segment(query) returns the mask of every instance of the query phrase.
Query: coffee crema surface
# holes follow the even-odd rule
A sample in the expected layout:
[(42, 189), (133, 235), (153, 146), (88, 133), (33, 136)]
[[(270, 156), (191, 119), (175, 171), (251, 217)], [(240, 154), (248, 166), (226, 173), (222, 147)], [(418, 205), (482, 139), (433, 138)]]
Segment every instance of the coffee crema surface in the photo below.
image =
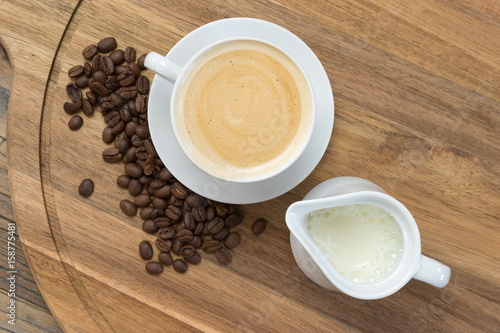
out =
[(199, 57), (185, 76), (177, 94), (176, 109), (181, 111), (176, 121), (179, 135), (182, 141), (189, 144), (185, 145), (191, 158), (207, 169), (216, 174), (231, 178), (254, 177), (270, 172), (282, 166), (299, 153), (307, 140), (313, 117), (312, 100), (308, 82), (299, 68), (286, 54), (272, 46), (262, 42), (250, 40), (238, 40), (223, 43), (215, 46)]

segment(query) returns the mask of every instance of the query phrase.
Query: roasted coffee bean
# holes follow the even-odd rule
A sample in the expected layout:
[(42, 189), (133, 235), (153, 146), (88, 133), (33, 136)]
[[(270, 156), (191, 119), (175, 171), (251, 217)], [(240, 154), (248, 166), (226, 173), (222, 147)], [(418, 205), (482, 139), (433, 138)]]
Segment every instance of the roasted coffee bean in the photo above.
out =
[(101, 40), (97, 43), (97, 47), (100, 53), (107, 53), (113, 50), (117, 47), (117, 43), (115, 38), (113, 37), (108, 37)]
[(67, 94), (73, 102), (77, 103), (82, 101), (83, 97), (82, 96), (82, 92), (80, 88), (74, 83), (71, 82), (66, 85), (66, 90)]
[(186, 212), (184, 215), (184, 221), (186, 229), (193, 231), (195, 230), (196, 226), (196, 221), (195, 221), (193, 216), (192, 216), (191, 212)]
[(224, 218), (227, 214), (229, 210), (229, 205), (224, 203), (218, 203), (216, 206), (216, 212), (217, 216)]
[(143, 169), (144, 169), (144, 174), (149, 175), (151, 175), (153, 172), (155, 167), (155, 163), (154, 158), (155, 157), (149, 156), (145, 161)]
[(202, 235), (207, 236), (205, 235), (210, 235), (210, 233), (208, 229), (208, 224), (206, 221), (204, 224), (204, 227), (201, 233)]
[(167, 228), (171, 226), (172, 224), (172, 220), (166, 216), (158, 216), (157, 218), (156, 216), (153, 220), (155, 224), (158, 228)]
[(68, 123), (68, 128), (69, 126), (70, 130), (75, 131), (79, 129), (83, 126), (83, 118), (80, 116), (76, 115), (76, 116), (71, 117)]
[(139, 76), (136, 83), (137, 89), (142, 95), (147, 94), (149, 91), (149, 86), (150, 88), (149, 82), (149, 78), (145, 76)]
[(214, 219), (216, 215), (215, 207), (213, 206), (208, 206), (206, 209), (206, 220), (210, 221)]
[(212, 238), (217, 240), (222, 241), (225, 239), (229, 232), (229, 229), (227, 227), (223, 227), (218, 233), (212, 235)]
[(108, 96), (110, 93), (108, 89), (103, 83), (94, 81), (94, 82), (89, 85), (89, 89), (94, 93), (99, 96)]
[(77, 112), (82, 109), (82, 105), (83, 105), (82, 101), (80, 101), (76, 103), (65, 102), (63, 108), (66, 113), (71, 115)]
[[(116, 111), (109, 111), (104, 118), (105, 123), (109, 126), (107, 127), (112, 127), (116, 125), (120, 120), (121, 122), (121, 118), (118, 112)], [(108, 99), (110, 103), (111, 102), (109, 99), (105, 98), (103, 98), (102, 101), (104, 104)]]
[(201, 204), (200, 206), (193, 208), (192, 207), (192, 212), (194, 219), (198, 222), (202, 222), (206, 220), (206, 209)]
[(156, 219), (156, 218), (165, 216), (165, 211), (163, 210), (154, 208), (154, 209), (151, 215), (151, 218)]
[[(127, 127), (129, 123), (130, 123), (132, 119), (132, 115), (128, 109), (127, 107), (124, 107), (119, 110), (120, 115), (121, 119), (127, 123), (125, 131), (125, 132), (128, 136), (127, 131)], [(112, 95), (117, 95), (123, 103), (123, 100), (117, 94), (113, 93)], [(134, 131), (135, 133), (135, 130)]]
[(181, 259), (175, 259), (173, 262), (173, 266), (174, 270), (180, 273), (185, 273), (188, 269), (188, 267), (186, 263)]
[(166, 252), (161, 252), (158, 256), (158, 260), (163, 264), (167, 266), (171, 265), (173, 263), (173, 259), (170, 253)]
[(239, 243), (241, 238), (239, 233), (237, 232), (230, 232), (226, 237), (224, 240), (224, 244), (227, 249), (231, 250), (236, 247)]
[(172, 219), (172, 220), (176, 221), (180, 219), (182, 215), (182, 213), (180, 209), (178, 207), (170, 205), (171, 206), (166, 207), (165, 211), (165, 215)]
[(141, 193), (143, 189), (143, 185), (135, 178), (131, 178), (130, 180), (127, 188), (129, 192), (132, 196), (136, 196), (140, 194)]
[(105, 127), (102, 134), (102, 138), (103, 142), (108, 143), (114, 142), (115, 136), (112, 132), (112, 128), (108, 127)]
[(141, 123), (135, 128), (135, 132), (139, 138), (143, 139), (147, 139), (150, 135), (149, 129), (147, 124), (143, 123)]
[(151, 199), (149, 195), (145, 193), (142, 193), (140, 194), (134, 198), (134, 204), (138, 207), (145, 207), (150, 205), (151, 203)]
[(143, 221), (142, 227), (143, 231), (150, 234), (154, 234), (158, 231), (158, 227), (156, 227), (152, 219), (147, 219)]
[(199, 221), (196, 225), (195, 230), (193, 232), (194, 235), (200, 235), (202, 232), (204, 228), (205, 224), (206, 223), (200, 222)]
[(135, 178), (139, 178), (143, 173), (143, 171), (141, 167), (138, 164), (134, 163), (127, 163), (124, 168), (125, 173), (130, 176)]
[(143, 185), (148, 186), (148, 185), (154, 178), (151, 176), (150, 176), (143, 174), (139, 179), (139, 180)]
[(89, 99), (85, 99), (83, 102), (82, 109), (84, 114), (88, 117), (90, 117), (93, 113), (94, 110), (92, 105)]
[(182, 221), (176, 224), (175, 225), (176, 232), (178, 232), (184, 229), (186, 229), (186, 227), (184, 222), (182, 219)]
[(173, 177), (173, 176), (167, 168), (162, 168), (159, 173), (159, 179), (163, 180), (164, 181), (168, 181), (172, 179)]
[(172, 195), (180, 199), (184, 199), (187, 197), (188, 193), (186, 187), (179, 182), (174, 182), (171, 187), (171, 191)]
[(164, 199), (156, 197), (154, 197), (152, 201), (153, 207), (157, 209), (159, 209), (165, 211), (165, 210), (168, 206), (168, 201)]
[(163, 265), (159, 262), (148, 262), (145, 267), (147, 272), (150, 274), (157, 275), (162, 273), (164, 268), (163, 269)]
[(128, 70), (118, 75), (117, 80), (120, 86), (128, 86), (134, 83), (135, 81), (135, 77), (133, 73), (130, 71)]
[(129, 68), (134, 74), (137, 78), (138, 77), (141, 75), (141, 68), (135, 63), (130, 63)]
[(114, 73), (114, 69), (115, 70), (113, 61), (107, 56), (102, 55), (99, 61), (99, 70), (104, 72), (106, 75), (110, 75)]
[(223, 220), (219, 217), (215, 217), (213, 220), (208, 222), (208, 230), (211, 234), (215, 234), (222, 230), (222, 229), (224, 226), (224, 220)]
[(115, 75), (109, 75), (106, 80), (105, 85), (109, 90), (111, 92), (117, 90), (119, 87), (120, 89), (120, 84), (118, 83), (117, 76)]
[(136, 160), (135, 151), (136, 149), (137, 148), (132, 146), (132, 147), (129, 148), (125, 154), (123, 160), (122, 160), (124, 164), (135, 162)]
[(152, 180), (149, 186), (153, 188), (153, 189), (157, 189), (163, 187), (167, 183), (163, 181), (157, 178), (156, 178)]
[(203, 197), (195, 193), (191, 193), (185, 198), (186, 204), (193, 208), (196, 207), (201, 206), (204, 202), (205, 201)]
[(114, 127), (113, 125), (112, 132), (113, 134), (117, 135), (123, 132), (125, 128), (125, 122), (124, 122), (120, 120)]
[(227, 217), (226, 216), (225, 223), (226, 227), (230, 228), (234, 228), (235, 227), (241, 223), (243, 219), (243, 216), (239, 213), (235, 213), (233, 214), (232, 214)]
[[(130, 147), (130, 140), (123, 132), (119, 135), (124, 135), (124, 137), (118, 142), (117, 147), (120, 153), (123, 155), (127, 152)], [(115, 141), (116, 143), (116, 140)]]
[(142, 259), (147, 260), (151, 259), (153, 255), (153, 250), (152, 246), (150, 242), (146, 240), (143, 240), (139, 245), (139, 253)]
[(172, 248), (171, 250), (174, 254), (179, 255), (180, 255), (180, 251), (184, 243), (179, 240), (178, 238), (174, 238)]
[(77, 78), (76, 77), (75, 84), (80, 88), (86, 88), (88, 85), (89, 78), (87, 76), (83, 75)]
[(155, 191), (154, 195), (159, 198), (167, 198), (171, 193), (171, 186), (168, 184), (167, 184), (163, 186), (155, 190)]
[(129, 184), (131, 179), (130, 176), (126, 175), (121, 175), (117, 177), (117, 185), (122, 188), (128, 188)]
[(129, 46), (129, 47), (126, 48), (124, 52), (124, 57), (126, 61), (130, 63), (135, 61), (136, 59), (136, 52), (135, 48)]
[(140, 213), (140, 217), (145, 220), (150, 219), (151, 217), (152, 211), (153, 213), (154, 208), (150, 206), (151, 207), (146, 207), (141, 210)]
[(107, 80), (107, 76), (105, 72), (101, 70), (98, 70), (94, 72), (93, 77), (92, 77), (94, 82), (99, 82), (103, 84), (105, 84), (106, 80)]
[(94, 189), (94, 182), (90, 179), (84, 179), (80, 184), (78, 190), (78, 191), (81, 196), (88, 197), (93, 193)]
[(84, 74), (84, 69), (82, 65), (77, 65), (72, 67), (68, 70), (68, 76), (71, 78), (76, 78)]
[(143, 145), (138, 147), (137, 148), (135, 153), (137, 158), (143, 160), (147, 159), (149, 156), (149, 155), (146, 150), (144, 146)]
[(202, 237), (198, 235), (194, 235), (192, 239), (185, 244), (188, 244), (193, 245), (196, 249), (200, 248), (203, 242), (203, 241)]
[(215, 253), (216, 259), (217, 257), (218, 262), (225, 265), (230, 263), (232, 261), (232, 257), (230, 253), (227, 249), (223, 248), (219, 248)]
[(170, 251), (172, 247), (172, 241), (170, 240), (164, 240), (160, 238), (158, 238), (155, 243), (157, 248), (162, 252), (170, 252)]
[(115, 66), (115, 74), (118, 75), (119, 75), (125, 72), (130, 71), (130, 67), (129, 66), (121, 65), (117, 65), (119, 66)]
[(96, 54), (92, 59), (92, 66), (94, 70), (94, 71), (98, 71), (99, 69), (99, 63), (101, 56), (100, 54)]
[(161, 230), (159, 234), (159, 237), (165, 240), (171, 239), (174, 238), (175, 234), (175, 228), (173, 227), (168, 227), (168, 228)]
[(83, 66), (84, 70), (84, 75), (88, 77), (89, 78), (90, 78), (93, 72), (92, 66), (89, 64), (91, 63), (85, 62)]
[(116, 163), (121, 161), (122, 159), (122, 155), (119, 151), (118, 149), (113, 147), (114, 148), (106, 148), (102, 153), (102, 157), (105, 162), (110, 163)]
[(137, 134), (133, 134), (131, 137), (131, 142), (133, 146), (137, 147), (141, 147), (143, 146), (143, 142), (144, 140), (140, 138)]
[(131, 99), (136, 97), (137, 93), (137, 88), (133, 85), (125, 87), (121, 87), (115, 91), (123, 98), (126, 99)]
[(181, 229), (183, 230), (179, 230), (176, 235), (177, 239), (178, 239), (182, 242), (186, 242), (190, 241), (193, 237), (192, 231), (187, 229)]
[(206, 240), (208, 241), (204, 241), (201, 247), (203, 251), (207, 253), (211, 253), (215, 252), (219, 249), (220, 249), (222, 245), (220, 241), (216, 240)]
[(189, 257), (183, 259), (187, 262), (194, 265), (198, 265), (201, 261), (201, 257), (198, 252), (194, 251), (193, 255)]
[(186, 258), (192, 256), (194, 254), (195, 250), (193, 245), (184, 245), (181, 249), (180, 253), (182, 257)]
[(124, 52), (124, 51), (120, 49), (116, 49), (118, 50), (115, 50), (109, 54), (109, 57), (113, 62), (116, 67), (116, 65), (120, 65), (125, 61)]
[(137, 97), (135, 101), (135, 106), (138, 113), (142, 114), (147, 112), (148, 102), (148, 96), (146, 95), (141, 95)]
[(96, 105), (97, 103), (97, 98), (96, 94), (90, 91), (87, 91), (86, 94), (86, 96), (88, 100), (92, 105)]
[(137, 208), (130, 200), (126, 199), (125, 199), (120, 202), (120, 207), (124, 214), (128, 216), (135, 216), (137, 212)]
[(137, 61), (137, 65), (141, 68), (140, 69), (144, 70), (147, 68), (144, 65), (145, 57), (146, 59), (147, 54), (144, 54), (140, 56)]
[(95, 45), (89, 45), (83, 49), (82, 54), (85, 59), (91, 59), (97, 54), (98, 50), (97, 46)]
[[(118, 112), (114, 111), (110, 111), (105, 117), (105, 121), (109, 127), (113, 127), (114, 126), (119, 122), (121, 118), (119, 116)], [(104, 111), (111, 110), (114, 106), (109, 96), (105, 96), (101, 98), (100, 103), (101, 105), (101, 109), (104, 113)], [(114, 118), (114, 119), (111, 123), (110, 121)]]
[(261, 218), (258, 218), (253, 224), (251, 229), (254, 235), (259, 235), (263, 233), (266, 228), (267, 224), (267, 222), (265, 219)]

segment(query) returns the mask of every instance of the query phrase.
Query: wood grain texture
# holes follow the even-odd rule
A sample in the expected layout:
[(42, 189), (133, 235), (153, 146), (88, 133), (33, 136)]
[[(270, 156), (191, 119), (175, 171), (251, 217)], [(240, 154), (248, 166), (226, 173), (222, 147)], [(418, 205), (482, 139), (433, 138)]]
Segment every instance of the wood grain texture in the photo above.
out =
[[(14, 70), (14, 84), (10, 94), (7, 135), (11, 192), (16, 220), (31, 269), (43, 296), (63, 331), (114, 332), (159, 331), (167, 327), (172, 331), (450, 331), (493, 331), (500, 326), (499, 287), (500, 268), (499, 226), (500, 152), (500, 8), (496, 1), (467, 1), (427, 0), (414, 3), (375, 0), (341, 1), (300, 0), (254, 1), (49, 1), (32, 4), (24, 1), (0, 2), (0, 41), (11, 58)], [(181, 276), (169, 269), (159, 276), (148, 276), (136, 251), (140, 240), (153, 238), (141, 231), (139, 218), (127, 218), (119, 211), (118, 202), (128, 196), (116, 186), (115, 178), (123, 172), (121, 165), (106, 165), (99, 154), (106, 146), (101, 139), (103, 120), (99, 114), (84, 119), (84, 127), (75, 133), (66, 128), (69, 117), (62, 110), (69, 67), (83, 62), (80, 50), (106, 36), (116, 36), (120, 47), (135, 46), (139, 54), (154, 51), (165, 54), (177, 41), (194, 29), (213, 20), (239, 16), (254, 17), (274, 22), (295, 33), (311, 47), (327, 70), (335, 98), (335, 126), (328, 149), (314, 172), (294, 190), (268, 202), (242, 206), (247, 219), (237, 228), (243, 237), (230, 266), (222, 267), (211, 257), (204, 255), (202, 263)], [(375, 182), (409, 208), (421, 230), (422, 252), (452, 267), (451, 283), (442, 290), (414, 280), (397, 293), (383, 300), (366, 302), (326, 290), (309, 281), (299, 269), (292, 256), (284, 216), (287, 207), (319, 183), (335, 176), (358, 176)], [(76, 192), (82, 178), (93, 178), (97, 188), (91, 198), (83, 199)], [(261, 216), (269, 217), (269, 227), (259, 238), (250, 234), (251, 221)]]

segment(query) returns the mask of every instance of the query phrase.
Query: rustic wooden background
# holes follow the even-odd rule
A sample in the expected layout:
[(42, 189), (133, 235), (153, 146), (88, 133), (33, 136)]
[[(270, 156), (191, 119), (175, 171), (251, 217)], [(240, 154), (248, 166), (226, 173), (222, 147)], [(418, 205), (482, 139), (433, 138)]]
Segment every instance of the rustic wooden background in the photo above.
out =
[[(155, 320), (168, 322), (172, 330), (279, 331), (284, 324), (311, 331), (496, 331), (500, 325), (500, 228), (500, 2), (492, 0), (425, 0), (413, 2), (372, 0), (180, 1), (82, 1), (59, 0), (37, 1), (0, 1), (0, 43), (7, 49), (0, 48), (0, 186), (1, 250), (6, 254), (7, 222), (16, 220), (26, 255), (17, 237), (17, 326), (7, 325), (6, 306), (8, 301), (5, 258), (2, 262), (0, 329), (15, 332), (59, 332), (61, 327), (68, 331), (136, 331), (161, 327)], [(98, 155), (77, 163), (78, 169), (63, 158), (73, 149), (65, 143), (90, 135), (88, 152), (99, 152), (101, 124), (95, 116), (77, 134), (64, 132), (67, 118), (57, 106), (64, 100), (65, 70), (82, 61), (80, 49), (104, 36), (115, 35), (121, 45), (134, 45), (141, 51), (167, 52), (179, 39), (198, 26), (219, 19), (240, 16), (256, 17), (278, 23), (301, 37), (319, 57), (331, 80), (336, 109), (334, 131), (326, 154), (314, 172), (299, 187), (272, 201), (243, 207), (249, 219), (268, 214), (272, 223), (258, 243), (243, 228), (244, 239), (230, 268), (223, 268), (208, 259), (189, 277), (199, 282), (204, 273), (207, 286), (215, 287), (224, 278), (235, 291), (260, 291), (250, 300), (234, 295), (222, 299), (245, 301), (244, 305), (227, 310), (226, 318), (218, 308), (197, 318), (183, 315), (193, 309), (187, 304), (173, 301), (165, 280), (182, 283), (178, 276), (165, 274), (156, 280), (144, 275), (135, 245), (143, 238), (137, 220), (125, 220), (116, 210), (116, 201), (123, 196), (110, 186), (119, 168), (106, 169), (95, 176), (110, 188), (88, 201), (79, 200), (73, 189), (80, 179), (70, 177), (90, 162), (92, 172), (103, 166)], [(422, 252), (452, 267), (451, 284), (441, 290), (413, 280), (396, 295), (380, 301), (364, 302), (317, 287), (296, 268), (290, 253), (283, 218), (285, 208), (323, 180), (348, 175), (369, 179), (403, 202), (415, 216), (421, 232)], [(103, 267), (111, 261), (84, 253), (86, 239), (77, 237), (96, 225), (76, 227), (80, 212), (63, 208), (69, 204), (84, 208), (86, 217), (103, 223), (96, 210), (105, 215), (105, 221), (130, 231), (131, 235), (114, 234), (129, 241), (121, 258), (131, 261), (126, 271), (112, 272)], [(203, 309), (206, 294), (221, 297), (211, 292), (193, 296), (187, 288), (179, 288), (178, 293)], [(113, 279), (114, 275), (143, 279), (135, 292), (129, 278), (122, 285)], [(58, 225), (50, 225), (50, 219), (58, 214), (46, 207), (59, 211)], [(53, 192), (41, 194), (41, 182)]]

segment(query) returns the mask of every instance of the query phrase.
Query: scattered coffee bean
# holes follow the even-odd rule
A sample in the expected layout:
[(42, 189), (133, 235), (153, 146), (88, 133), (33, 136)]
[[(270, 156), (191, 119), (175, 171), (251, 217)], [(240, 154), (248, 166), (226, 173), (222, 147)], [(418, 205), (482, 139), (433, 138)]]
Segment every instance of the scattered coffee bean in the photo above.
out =
[(147, 68), (144, 65), (145, 57), (146, 59), (147, 54), (142, 54), (144, 55), (141, 55), (137, 61), (137, 65), (139, 66), (141, 70), (145, 70)]
[(116, 50), (115, 50), (109, 54), (109, 58), (113, 61), (114, 65), (121, 65), (125, 60), (124, 55), (124, 51), (119, 49), (118, 49)]
[(131, 200), (125, 199), (120, 202), (120, 207), (124, 214), (128, 216), (135, 216), (137, 212), (137, 207), (130, 201)]
[(82, 54), (85, 59), (91, 59), (97, 54), (98, 50), (97, 46), (95, 45), (89, 45), (83, 49)]
[(208, 253), (212, 253), (217, 251), (217, 250), (221, 248), (221, 243), (217, 240), (207, 240), (205, 241), (204, 241), (201, 247), (204, 252)]
[(150, 205), (151, 203), (151, 199), (149, 195), (145, 193), (142, 193), (135, 197), (134, 202), (134, 204), (138, 207), (146, 207)]
[(158, 227), (156, 227), (152, 219), (148, 219), (144, 221), (142, 225), (142, 229), (147, 233), (152, 234), (156, 233), (158, 231)]
[(85, 99), (83, 102), (82, 109), (84, 114), (88, 117), (90, 117), (93, 113), (94, 110), (92, 105), (89, 99)]
[(230, 253), (227, 249), (223, 248), (219, 248), (215, 253), (216, 259), (217, 257), (218, 262), (225, 265), (230, 263), (232, 261), (232, 257)]
[(110, 163), (116, 163), (121, 161), (122, 159), (122, 155), (117, 148), (106, 148), (102, 153), (102, 157), (105, 162)]
[(251, 229), (254, 235), (258, 235), (262, 234), (265, 230), (267, 225), (267, 221), (265, 219), (261, 218), (258, 218), (253, 224)]
[(88, 197), (93, 193), (94, 189), (94, 182), (90, 179), (84, 179), (79, 186), (78, 190), (79, 194), (85, 197)]
[(181, 259), (175, 259), (173, 262), (173, 266), (174, 270), (180, 273), (185, 273), (188, 269), (188, 267), (186, 263)]
[(177, 239), (178, 239), (182, 242), (186, 242), (190, 241), (193, 237), (193, 234), (191, 230), (185, 229), (183, 229), (177, 232)]
[(145, 267), (147, 272), (150, 274), (156, 275), (162, 273), (164, 268), (163, 269), (163, 265), (159, 262), (148, 262)]
[(83, 120), (81, 116), (76, 115), (69, 119), (68, 126), (71, 130), (75, 131), (81, 128), (83, 124)]
[(117, 47), (117, 43), (115, 38), (113, 37), (108, 37), (101, 40), (97, 43), (97, 47), (100, 53), (107, 53), (113, 50)]
[(224, 244), (227, 249), (231, 250), (235, 248), (239, 243), (241, 238), (239, 233), (237, 232), (230, 232), (226, 237), (224, 240)]
[(225, 223), (226, 227), (230, 228), (234, 228), (235, 227), (241, 223), (243, 219), (243, 216), (239, 213), (235, 213), (230, 215), (225, 219)]
[(68, 83), (66, 86), (66, 90), (67, 94), (73, 102), (77, 103), (82, 101), (82, 92), (80, 88), (74, 83)]
[(83, 75), (84, 69), (85, 68), (81, 65), (71, 67), (68, 71), (68, 76), (71, 78), (76, 78), (82, 75)]
[(170, 240), (166, 240), (159, 238), (158, 238), (155, 243), (157, 247), (160, 252), (170, 252), (170, 251), (172, 247), (172, 241)]
[(189, 263), (194, 265), (198, 265), (201, 261), (201, 257), (199, 253), (195, 251), (194, 252), (190, 257), (185, 257), (184, 260)]
[(74, 114), (82, 109), (82, 107), (83, 103), (80, 101), (76, 103), (65, 102), (63, 107), (65, 112), (70, 115)]
[(143, 240), (139, 245), (139, 253), (142, 259), (147, 260), (151, 259), (153, 255), (153, 250), (152, 246), (150, 242), (146, 240)]
[(124, 57), (127, 62), (131, 63), (135, 61), (136, 59), (136, 52), (135, 48), (129, 46), (129, 47), (126, 48), (124, 52)]
[(168, 266), (172, 264), (173, 263), (173, 259), (171, 254), (167, 252), (161, 252), (158, 256), (158, 260), (164, 265)]

